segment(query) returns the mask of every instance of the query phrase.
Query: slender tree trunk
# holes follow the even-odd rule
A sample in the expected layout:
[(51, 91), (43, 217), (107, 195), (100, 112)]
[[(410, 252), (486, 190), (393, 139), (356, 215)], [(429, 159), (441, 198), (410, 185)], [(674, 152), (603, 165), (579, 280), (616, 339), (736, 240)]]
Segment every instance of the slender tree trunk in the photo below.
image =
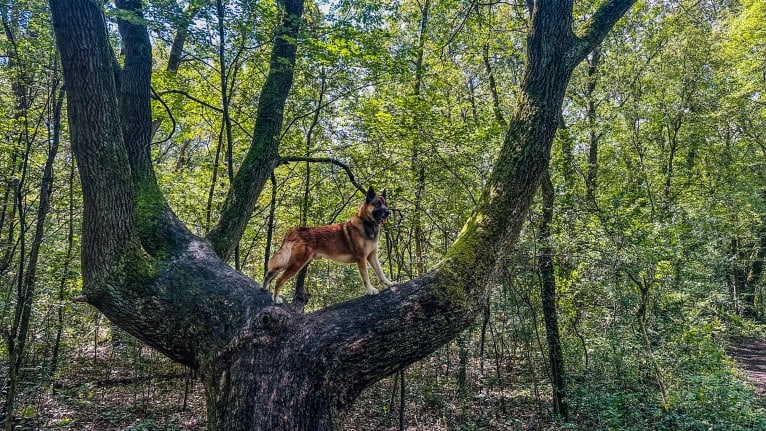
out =
[(66, 292), (67, 282), (71, 279), (70, 268), (74, 245), (74, 218), (75, 214), (74, 195), (74, 190), (75, 170), (74, 163), (70, 163), (70, 169), (68, 183), (69, 196), (68, 197), (68, 219), (67, 223), (68, 227), (66, 252), (59, 284), (58, 295), (56, 335), (53, 350), (51, 356), (51, 362), (48, 374), (50, 376), (54, 375), (59, 363), (59, 357), (64, 326), (64, 304), (67, 297)]
[(274, 227), (276, 207), (277, 189), (277, 184), (275, 175), (273, 173), (270, 175), (271, 187), (271, 196), (269, 210), (269, 214), (267, 222), (267, 230), (266, 245), (264, 253), (263, 271), (264, 275), (268, 272), (268, 264), (271, 254), (271, 247), (273, 240)]
[[(22, 195), (18, 196), (21, 231), (20, 235), (21, 240), (20, 270), (18, 275), (19, 283), (15, 315), (10, 335), (8, 354), (10, 363), (9, 372), (9, 379), (6, 402), (7, 421), (4, 428), (9, 431), (13, 429), (14, 422), (13, 418), (14, 404), (27, 342), (37, 281), (36, 273), (46, 220), (50, 207), (53, 188), (53, 165), (59, 148), (59, 129), (53, 131), (40, 185), (39, 202), (36, 216), (34, 236), (31, 243), (28, 257), (24, 256), (25, 250), (25, 223), (23, 214), (27, 211), (22, 208), (23, 202)], [(54, 103), (53, 115), (59, 118), (64, 94), (56, 84), (50, 96)], [(29, 145), (26, 157), (29, 158)], [(22, 264), (27, 258), (26, 267)]]
[(539, 232), (541, 247), (538, 258), (539, 270), (541, 278), (541, 294), (550, 366), (551, 382), (553, 393), (553, 408), (555, 413), (561, 416), (566, 420), (568, 416), (568, 412), (566, 400), (566, 385), (564, 361), (560, 341), (556, 302), (556, 288), (554, 270), (551, 226), (553, 222), (554, 200), (554, 190), (549, 173), (546, 172), (543, 177), (541, 188), (543, 200), (543, 211)]
[[(764, 262), (766, 259), (766, 212), (761, 214), (760, 223), (757, 228), (757, 242), (756, 251), (751, 263), (747, 278), (747, 283), (751, 285), (755, 284), (760, 280), (763, 273)], [(766, 188), (761, 191), (761, 198), (762, 204), (766, 204)]]
[(586, 177), (586, 196), (592, 203), (595, 199), (595, 195), (597, 187), (598, 169), (598, 145), (601, 134), (596, 130), (597, 116), (597, 104), (595, 98), (595, 91), (598, 78), (598, 68), (600, 61), (600, 48), (598, 47), (591, 52), (587, 60), (588, 66), (588, 80), (586, 88), (588, 131), (589, 146), (588, 155), (588, 167)]
[(500, 100), (497, 88), (497, 84), (495, 78), (492, 68), (489, 53), (489, 44), (485, 42), (482, 48), (482, 55), (484, 64), (488, 79), (490, 92), (493, 104), (493, 110), (496, 120), (501, 126), (505, 127), (507, 123), (501, 109)]
[(663, 201), (661, 206), (663, 216), (668, 217), (673, 196), (672, 191), (672, 187), (675, 171), (674, 167), (676, 154), (677, 154), (679, 147), (678, 135), (683, 124), (682, 114), (678, 113), (676, 118), (669, 122), (667, 129), (668, 159), (664, 167), (663, 172), (665, 176), (663, 186)]
[[(228, 68), (225, 55), (226, 49), (226, 40), (224, 26), (225, 16), (223, 0), (216, 0), (219, 46), (218, 48), (219, 74), (221, 90), (222, 118), (223, 122), (222, 127), (222, 132), (226, 145), (226, 162), (229, 184), (233, 184), (234, 178), (233, 144), (232, 125), (229, 110), (230, 105), (229, 84)], [(234, 263), (235, 269), (240, 270), (239, 247), (239, 242), (234, 248)]]
[[(413, 219), (414, 229), (415, 264), (415, 274), (419, 276), (425, 273), (424, 243), (425, 239), (421, 214), (422, 210), (422, 198), (426, 184), (425, 165), (422, 160), (420, 141), (422, 137), (420, 130), (422, 126), (419, 120), (420, 115), (416, 112), (415, 117), (415, 132), (412, 154), (412, 171), (415, 181), (415, 195), (414, 199), (415, 211)], [(417, 103), (416, 109), (422, 109), (422, 94), (423, 78), (425, 71), (424, 59), (425, 42), (427, 38), (428, 20), (430, 5), (430, 0), (426, 0), (421, 7), (421, 17), (418, 30), (418, 43), (416, 48), (415, 81), (413, 87), (413, 94)]]
[[(306, 156), (303, 196), (301, 205), (300, 222), (300, 226), (308, 226), (308, 215), (310, 207), (311, 165), (310, 159), (313, 149), (312, 139), (314, 131), (319, 124), (319, 121), (326, 89), (326, 77), (323, 69), (320, 74), (320, 87), (316, 105), (309, 128), (306, 133), (305, 148), (305, 158)], [(295, 288), (294, 297), (292, 303), (296, 310), (303, 310), (310, 298), (310, 294), (306, 288), (305, 283), (310, 263), (300, 270), (295, 278)]]
[[(751, 302), (752, 310), (757, 318), (763, 320), (766, 315), (766, 304), (764, 300), (764, 290), (766, 290), (765, 283), (760, 282), (762, 278), (764, 263), (766, 260), (766, 213), (762, 213), (760, 222), (756, 231), (757, 239), (757, 243), (755, 252), (751, 259), (750, 267), (746, 279), (746, 283), (752, 292)], [(761, 199), (766, 204), (766, 188), (761, 191)]]
[(485, 359), (485, 351), (486, 337), (488, 326), (490, 322), (491, 314), (490, 302), (488, 301), (484, 308), (483, 313), (482, 323), (480, 335), (480, 350), (479, 354), (480, 362), (480, 373), (483, 377), (484, 373)]
[(169, 55), (167, 67), (167, 72), (176, 73), (180, 67), (183, 57), (184, 49), (190, 26), (199, 11), (200, 7), (196, 2), (192, 1), (183, 12), (178, 24)]
[(654, 356), (651, 342), (648, 332), (648, 317), (651, 281), (642, 280), (637, 276), (629, 274), (639, 291), (640, 295), (639, 305), (636, 313), (636, 317), (639, 325), (639, 330), (645, 354), (651, 365), (660, 394), (662, 398), (662, 408), (667, 411), (668, 405), (667, 391), (662, 369)]
[(211, 225), (213, 212), (213, 202), (215, 195), (215, 190), (218, 179), (218, 171), (220, 163), (220, 157), (223, 145), (222, 139), (219, 139), (216, 147), (211, 176), (210, 183), (205, 211), (206, 217), (206, 227), (208, 231), (211, 229)]
[[(0, 244), (2, 248), (2, 253), (0, 256), (0, 276), (10, 267), (16, 247), (15, 246), (15, 225), (14, 227), (16, 205), (11, 202), (15, 196), (15, 185), (14, 181), (16, 170), (16, 151), (12, 152), (10, 164), (11, 170), (7, 175), (8, 180), (3, 193), (2, 203), (0, 205), (0, 236), (6, 231), (6, 236)], [(7, 300), (5, 303), (10, 304)]]
[[(61, 339), (63, 331), (63, 311), (64, 291), (67, 279), (69, 278), (69, 267), (71, 260), (74, 237), (73, 221), (74, 215), (73, 194), (74, 166), (70, 163), (69, 190), (68, 225), (67, 246), (62, 271), (58, 294), (56, 335), (50, 361), (47, 367), (48, 376), (52, 376), (58, 365), (59, 354)], [(63, 104), (65, 93), (63, 88), (59, 88), (57, 97), (53, 107), (52, 130), (52, 140), (57, 147), (60, 142), (60, 133), (61, 129)], [(52, 191), (52, 172), (51, 170), (51, 193)]]
[(28, 319), (23, 317), (27, 314), (25, 307), (28, 292), (25, 280), (27, 258), (27, 224), (26, 219), (27, 213), (24, 203), (24, 195), (22, 191), (26, 181), (31, 142), (28, 142), (22, 158), (21, 178), (16, 182), (14, 192), (15, 196), (14, 201), (19, 223), (18, 269), (15, 277), (16, 291), (16, 304), (14, 308), (14, 318), (6, 340), (9, 366), (5, 408), (7, 419), (4, 426), (4, 431), (11, 431), (14, 426), (14, 414), (19, 378), (19, 373), (22, 363), (25, 344)]

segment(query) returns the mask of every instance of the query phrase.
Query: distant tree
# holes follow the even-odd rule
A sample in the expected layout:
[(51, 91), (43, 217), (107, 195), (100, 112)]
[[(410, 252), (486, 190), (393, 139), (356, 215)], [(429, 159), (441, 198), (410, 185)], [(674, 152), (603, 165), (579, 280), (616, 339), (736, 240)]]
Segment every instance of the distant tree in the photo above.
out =
[(459, 335), (483, 309), (494, 280), (516, 240), (548, 162), (553, 138), (560, 121), (562, 102), (572, 71), (601, 40), (636, 0), (605, 0), (578, 34), (573, 31), (573, 1), (528, 1), (530, 13), (527, 59), (516, 108), (508, 119), (508, 132), (496, 164), (475, 211), (441, 263), (425, 275), (372, 296), (366, 296), (307, 314), (275, 305), (258, 284), (226, 264), (237, 245), (267, 179), (279, 162), (278, 148), (284, 103), (291, 85), (304, 0), (283, 0), (281, 25), (276, 30), (269, 72), (260, 96), (252, 146), (236, 174), (218, 222), (206, 239), (190, 233), (169, 207), (156, 182), (149, 154), (151, 119), (149, 104), (151, 49), (139, 0), (116, 0), (125, 66), (116, 71), (100, 4), (89, 0), (50, 0), (53, 23), (64, 71), (72, 146), (78, 162), (84, 201), (82, 248), (84, 299), (102, 311), (110, 320), (169, 357), (198, 371), (206, 388), (209, 429), (327, 430), (340, 428), (345, 411), (364, 388), (422, 358)]

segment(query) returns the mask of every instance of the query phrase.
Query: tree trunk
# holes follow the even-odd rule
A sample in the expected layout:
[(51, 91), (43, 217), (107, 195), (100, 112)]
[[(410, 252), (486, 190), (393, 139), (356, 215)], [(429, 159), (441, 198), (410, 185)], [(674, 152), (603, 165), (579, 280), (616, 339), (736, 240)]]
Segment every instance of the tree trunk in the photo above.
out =
[[(219, 45), (218, 49), (219, 71), (222, 112), (222, 128), (221, 132), (226, 143), (226, 158), (227, 174), (230, 185), (234, 180), (233, 142), (232, 125), (229, 109), (230, 103), (228, 67), (226, 63), (225, 53), (226, 51), (226, 40), (224, 26), (225, 16), (223, 0), (216, 0), (216, 12), (217, 16)], [(236, 270), (240, 270), (239, 242), (238, 240), (233, 249), (234, 259), (234, 266)]]
[(501, 126), (505, 127), (507, 123), (503, 115), (500, 103), (496, 82), (492, 68), (489, 53), (489, 42), (484, 42), (482, 49), (482, 56), (485, 69), (487, 75), (490, 92), (493, 104), (493, 110), (496, 120)]
[(640, 295), (640, 300), (638, 309), (636, 313), (636, 317), (638, 321), (641, 339), (645, 353), (652, 367), (656, 382), (662, 398), (662, 409), (668, 410), (668, 401), (667, 392), (662, 370), (657, 360), (654, 355), (650, 339), (648, 333), (647, 319), (648, 319), (649, 298), (650, 288), (653, 282), (639, 279), (636, 275), (631, 277), (639, 291)]
[(586, 196), (590, 202), (595, 202), (595, 195), (597, 187), (598, 169), (598, 145), (601, 134), (597, 132), (596, 128), (597, 112), (597, 104), (595, 100), (595, 90), (598, 77), (597, 74), (600, 61), (600, 48), (598, 47), (592, 51), (587, 61), (588, 65), (588, 80), (586, 88), (587, 111), (588, 127), (589, 148), (588, 153), (588, 167), (586, 177)]
[(74, 187), (75, 169), (74, 164), (70, 163), (69, 170), (68, 186), (69, 194), (68, 198), (67, 225), (68, 226), (67, 233), (66, 251), (59, 284), (58, 294), (56, 334), (49, 367), (47, 371), (48, 376), (53, 376), (59, 365), (59, 357), (64, 327), (64, 303), (66, 299), (66, 290), (67, 282), (72, 278), (70, 272), (70, 266), (72, 262), (74, 243), (74, 220), (75, 216), (74, 195)]
[(173, 73), (177, 73), (183, 59), (183, 53), (190, 26), (200, 9), (200, 5), (195, 2), (190, 2), (181, 14), (172, 43), (168, 58), (167, 71)]
[(569, 416), (566, 401), (566, 385), (563, 353), (561, 348), (556, 305), (556, 287), (553, 260), (553, 252), (551, 226), (553, 221), (554, 189), (549, 175), (546, 171), (543, 178), (541, 189), (543, 204), (543, 211), (539, 234), (541, 245), (538, 260), (541, 283), (542, 310), (543, 310), (546, 333), (546, 340), (548, 345), (554, 413), (558, 414), (566, 420)]
[[(762, 321), (766, 318), (766, 305), (764, 299), (764, 291), (766, 287), (762, 280), (763, 269), (766, 258), (766, 213), (762, 213), (760, 222), (756, 230), (757, 238), (756, 249), (754, 254), (751, 258), (750, 268), (747, 274), (746, 283), (752, 292), (750, 305), (755, 316)], [(761, 197), (762, 201), (766, 202), (766, 188), (761, 191)]]
[[(211, 243), (190, 233), (168, 207), (157, 186), (148, 156), (152, 117), (147, 116), (149, 89), (144, 70), (151, 60), (141, 19), (119, 23), (126, 55), (119, 110), (109, 42), (99, 3), (88, 0), (50, 0), (54, 29), (65, 75), (72, 146), (80, 169), (84, 203), (83, 244), (83, 292), (86, 300), (104, 313), (110, 320), (172, 359), (198, 371), (206, 388), (209, 428), (232, 431), (250, 429), (311, 431), (340, 429), (344, 415), (361, 390), (424, 357), (458, 336), (485, 306), (487, 296), (517, 238), (549, 158), (565, 92), (573, 68), (597, 45), (634, 0), (606, 0), (596, 12), (580, 37), (572, 32), (572, 1), (539, 1), (532, 10), (527, 62), (517, 107), (509, 121), (509, 131), (487, 187), (473, 214), (439, 266), (419, 278), (371, 296), (365, 296), (308, 314), (273, 304), (269, 293), (225, 263), (239, 240), (259, 194), (277, 161), (277, 147), (284, 104), (292, 79), (296, 35), (304, 2), (286, 0), (281, 31), (287, 34), (276, 38), (270, 71), (262, 92), (253, 142), (228, 195), (219, 224), (209, 233)], [(117, 6), (140, 16), (140, 0), (119, 1)]]
[[(413, 218), (414, 230), (413, 236), (415, 253), (415, 273), (418, 277), (425, 273), (425, 264), (424, 249), (425, 235), (423, 231), (423, 223), (421, 215), (423, 210), (421, 205), (426, 184), (425, 165), (422, 160), (420, 140), (422, 140), (420, 116), (418, 111), (413, 116), (415, 123), (415, 130), (411, 161), (412, 174), (415, 181), (415, 188), (414, 203), (415, 209)], [(417, 110), (422, 109), (423, 103), (422, 90), (423, 78), (425, 71), (424, 61), (425, 49), (425, 43), (427, 36), (428, 20), (430, 5), (430, 0), (426, 0), (421, 7), (421, 17), (418, 30), (418, 43), (416, 49), (415, 74), (415, 81), (413, 87)]]

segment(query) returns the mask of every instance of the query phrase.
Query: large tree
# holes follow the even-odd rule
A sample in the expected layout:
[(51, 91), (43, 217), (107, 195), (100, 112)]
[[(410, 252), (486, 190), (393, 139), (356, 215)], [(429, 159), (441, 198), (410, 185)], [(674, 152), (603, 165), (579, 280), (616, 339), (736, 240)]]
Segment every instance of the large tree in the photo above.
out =
[(65, 76), (68, 119), (84, 195), (84, 214), (82, 244), (83, 297), (117, 324), (167, 356), (198, 371), (206, 388), (210, 429), (337, 430), (350, 404), (365, 387), (424, 357), (457, 336), (483, 308), (496, 276), (516, 240), (549, 158), (552, 141), (560, 120), (562, 102), (572, 71), (603, 38), (635, 0), (604, 0), (578, 35), (573, 29), (572, 0), (527, 1), (530, 11), (527, 61), (515, 110), (508, 120), (508, 133), (480, 202), (442, 262), (425, 275), (372, 296), (366, 296), (306, 314), (286, 306), (275, 306), (260, 286), (225, 263), (236, 246), (270, 171), (279, 163), (278, 139), (285, 102), (292, 80), (303, 0), (282, 0), (282, 22), (276, 31), (269, 73), (261, 94), (252, 145), (233, 182), (220, 219), (207, 240), (191, 233), (175, 215), (158, 188), (150, 158), (151, 116), (149, 102), (151, 48), (139, 0), (116, 0), (125, 65), (118, 67), (110, 47), (100, 2), (89, 0), (50, 0), (56, 37)]

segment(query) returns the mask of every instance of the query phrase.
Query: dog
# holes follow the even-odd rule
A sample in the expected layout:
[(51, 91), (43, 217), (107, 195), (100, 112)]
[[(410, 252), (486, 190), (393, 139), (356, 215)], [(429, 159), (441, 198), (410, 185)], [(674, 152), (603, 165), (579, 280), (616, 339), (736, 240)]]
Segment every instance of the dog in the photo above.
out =
[(272, 299), (277, 304), (284, 303), (279, 293), (284, 283), (294, 276), (312, 260), (323, 258), (346, 264), (356, 263), (368, 295), (374, 295), (380, 293), (370, 283), (367, 268), (368, 262), (381, 282), (390, 288), (395, 284), (387, 279), (381, 268), (377, 255), (380, 225), (386, 223), (390, 214), (386, 201), (385, 189), (379, 196), (373, 188), (369, 187), (364, 201), (356, 213), (347, 222), (317, 227), (300, 227), (292, 229), (286, 234), (282, 246), (269, 260), (263, 284), (263, 289), (269, 291), (268, 285), (280, 271), (284, 271), (276, 282)]

